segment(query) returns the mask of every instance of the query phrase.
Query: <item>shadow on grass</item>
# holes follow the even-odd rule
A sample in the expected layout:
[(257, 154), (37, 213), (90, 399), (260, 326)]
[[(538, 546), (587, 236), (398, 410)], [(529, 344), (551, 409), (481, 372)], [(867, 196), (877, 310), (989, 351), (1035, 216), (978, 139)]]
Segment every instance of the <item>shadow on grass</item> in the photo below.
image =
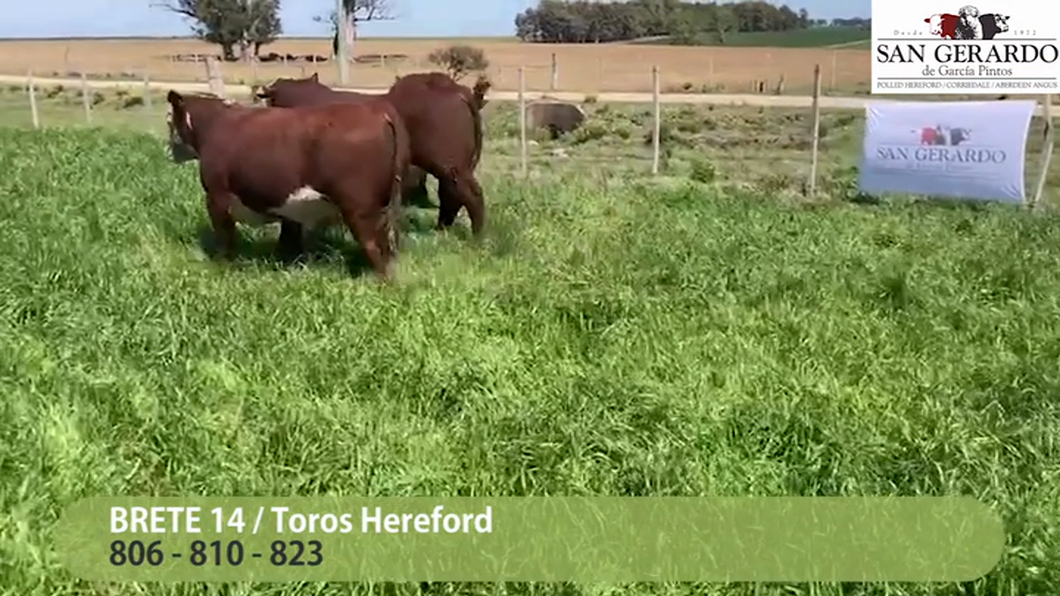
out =
[[(271, 233), (265, 235), (249, 234), (237, 224), (237, 238), (235, 263), (258, 262), (281, 268), (311, 263), (344, 261), (350, 274), (356, 277), (372, 272), (371, 265), (360, 245), (354, 241), (344, 226), (337, 226), (332, 230), (315, 230), (305, 232), (302, 256), (292, 261), (283, 258), (278, 249), (279, 225), (267, 226)], [(410, 234), (423, 234), (436, 232), (429, 221), (406, 210), (401, 224), (402, 248), (408, 247), (407, 238)], [(197, 245), (213, 260), (218, 260), (218, 246), (211, 225), (203, 224), (198, 227), (195, 234)]]
[[(292, 260), (283, 259), (278, 250), (278, 236), (262, 237), (251, 237), (237, 229), (236, 255), (233, 263), (258, 262), (281, 268), (316, 262), (330, 262), (340, 259), (345, 261), (350, 274), (356, 277), (369, 273), (371, 266), (364, 252), (359, 245), (339, 236), (319, 233), (307, 233), (304, 242), (304, 251), (299, 258)], [(211, 227), (207, 225), (199, 226), (196, 234), (200, 248), (214, 261), (223, 261), (219, 257), (219, 248)]]

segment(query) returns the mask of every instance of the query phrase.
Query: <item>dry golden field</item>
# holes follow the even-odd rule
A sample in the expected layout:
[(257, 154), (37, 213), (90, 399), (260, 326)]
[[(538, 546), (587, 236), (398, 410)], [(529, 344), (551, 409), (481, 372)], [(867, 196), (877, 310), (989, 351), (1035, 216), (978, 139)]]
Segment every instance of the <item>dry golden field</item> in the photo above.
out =
[[(651, 66), (659, 65), (662, 91), (748, 93), (762, 81), (767, 92), (772, 93), (783, 76), (785, 93), (805, 94), (811, 88), (814, 63), (822, 65), (822, 86), (833, 93), (866, 93), (870, 84), (869, 52), (865, 49), (680, 47), (612, 44), (525, 44), (503, 38), (474, 40), (468, 39), (360, 39), (355, 50), (356, 56), (381, 55), (386, 59), (351, 65), (351, 84), (360, 87), (387, 87), (397, 75), (433, 68), (425, 59), (432, 50), (456, 43), (469, 43), (483, 49), (490, 62), (489, 74), (497, 90), (517, 90), (519, 66), (525, 66), (527, 90), (549, 90), (551, 55), (556, 54), (559, 90), (585, 93), (651, 91)], [(38, 76), (78, 76), (82, 72), (92, 78), (149, 76), (152, 80), (206, 80), (204, 64), (172, 60), (176, 54), (215, 53), (216, 47), (191, 39), (77, 40), (6, 40), (0, 41), (0, 74), (23, 74), (32, 69)], [(224, 63), (225, 80), (234, 83), (251, 83), (283, 76), (302, 76), (317, 72), (326, 83), (337, 83), (337, 71), (334, 62), (316, 63), (264, 63), (258, 64)], [(330, 39), (285, 39), (264, 48), (264, 53), (329, 55)]]

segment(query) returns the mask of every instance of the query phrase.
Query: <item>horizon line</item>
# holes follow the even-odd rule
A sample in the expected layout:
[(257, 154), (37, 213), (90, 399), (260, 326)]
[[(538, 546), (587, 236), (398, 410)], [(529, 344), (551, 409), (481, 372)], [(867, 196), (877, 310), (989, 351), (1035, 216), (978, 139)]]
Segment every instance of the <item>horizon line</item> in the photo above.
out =
[[(57, 35), (53, 36), (8, 36), (0, 37), (0, 41), (68, 41), (91, 40), (178, 40), (201, 41), (209, 43), (193, 35), (84, 35), (68, 36)], [(515, 34), (508, 35), (474, 35), (470, 36), (450, 35), (433, 36), (401, 35), (377, 36), (359, 36), (358, 40), (402, 39), (423, 40), (448, 39), (519, 39)], [(282, 40), (331, 40), (333, 35), (282, 35), (277, 37), (277, 41)]]

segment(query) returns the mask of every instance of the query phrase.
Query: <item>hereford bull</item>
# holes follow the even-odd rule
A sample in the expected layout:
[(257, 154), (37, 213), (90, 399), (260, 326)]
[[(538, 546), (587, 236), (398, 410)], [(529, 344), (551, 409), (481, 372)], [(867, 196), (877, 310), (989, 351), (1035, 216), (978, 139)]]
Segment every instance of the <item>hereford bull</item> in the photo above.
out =
[[(379, 99), (379, 95), (354, 92), (343, 92), (334, 90), (319, 83), (319, 75), (315, 73), (306, 79), (291, 79), (279, 78), (267, 86), (257, 86), (254, 90), (254, 94), (257, 99), (265, 99), (271, 107), (287, 107), (321, 105), (332, 103), (360, 103)], [(412, 204), (427, 204), (429, 195), (426, 186), (426, 171), (411, 165), (403, 176), (403, 201)], [(295, 100), (278, 103), (269, 99), (275, 96), (286, 98), (296, 98)]]
[[(461, 85), (443, 72), (413, 74), (400, 77), (383, 97), (391, 102), (407, 125), (411, 145), (411, 163), (425, 170), (439, 181), (439, 208), (438, 229), (452, 227), (461, 207), (467, 208), (473, 233), (479, 236), (485, 226), (485, 210), (482, 189), (473, 173), (481, 157), (483, 138), (480, 111), (487, 102), (485, 95), (491, 84), (481, 77), (472, 90)], [(279, 79), (259, 90), (258, 96), (272, 106), (318, 105), (335, 101), (360, 101), (359, 94), (334, 90), (320, 83), (315, 75), (305, 79)]]
[(281, 222), (279, 249), (284, 258), (293, 258), (303, 251), (303, 228), (314, 228), (343, 222), (361, 245), (376, 273), (384, 280), (392, 279), (392, 261), (397, 248), (402, 176), (408, 164), (410, 151), (407, 130), (401, 117), (387, 101), (283, 109), (242, 106), (210, 96), (184, 95), (171, 90), (166, 98), (171, 106), (170, 123), (174, 157), (182, 160), (197, 159), (208, 212), (223, 258), (234, 257), (237, 220), (253, 226)]

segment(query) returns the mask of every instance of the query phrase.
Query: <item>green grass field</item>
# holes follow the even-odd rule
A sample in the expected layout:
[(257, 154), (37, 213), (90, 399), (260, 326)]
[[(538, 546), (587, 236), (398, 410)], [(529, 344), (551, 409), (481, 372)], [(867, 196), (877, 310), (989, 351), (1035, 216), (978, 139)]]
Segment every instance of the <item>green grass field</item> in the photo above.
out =
[[(433, 209), (410, 209), (398, 285), (383, 289), (370, 276), (350, 277), (343, 262), (359, 249), (338, 229), (321, 235), (309, 264), (285, 269), (271, 260), (276, 230), (243, 231), (242, 258), (232, 265), (212, 263), (199, 245), (207, 226), (196, 168), (172, 164), (159, 137), (129, 129), (65, 128), (80, 108), (55, 96), (43, 117), (56, 129), (25, 130), (25, 116), (8, 115), (0, 132), (0, 220), (0, 388), (0, 595), (9, 596), (423, 594), (420, 585), (297, 584), (183, 585), (92, 584), (73, 580), (57, 565), (50, 533), (65, 504), (92, 495), (971, 495), (991, 505), (1004, 519), (1010, 539), (999, 567), (974, 585), (433, 585), (426, 594), (802, 596), (1056, 595), (1060, 590), (1060, 219), (1051, 209), (1035, 214), (1007, 206), (934, 204), (896, 200), (868, 206), (842, 200), (858, 129), (853, 115), (827, 114), (825, 198), (810, 203), (791, 199), (805, 145), (805, 120), (780, 111), (675, 109), (667, 115), (667, 177), (649, 181), (641, 133), (643, 112), (596, 106), (592, 124), (574, 138), (535, 146), (532, 180), (517, 181), (511, 109), (492, 111), (482, 176), (492, 220), (488, 237), (477, 247), (459, 230), (444, 237), (431, 231)], [(110, 125), (133, 112), (101, 111), (96, 121)], [(571, 159), (548, 156), (557, 147), (571, 152)]]
[[(726, 35), (724, 43), (720, 43), (716, 35), (711, 33), (704, 33), (696, 38), (696, 43), (703, 45), (721, 45), (735, 47), (784, 47), (797, 48), (830, 47), (860, 49), (869, 47), (871, 35), (869, 30), (850, 27), (825, 27), (775, 32), (739, 32)], [(662, 37), (636, 42), (644, 45), (673, 43), (669, 37)]]
[(844, 44), (844, 45), (869, 40), (871, 32), (867, 30), (850, 27), (826, 27), (819, 28), (778, 32), (748, 32), (734, 34), (727, 36), (725, 45), (734, 46), (779, 47), (823, 47)]

